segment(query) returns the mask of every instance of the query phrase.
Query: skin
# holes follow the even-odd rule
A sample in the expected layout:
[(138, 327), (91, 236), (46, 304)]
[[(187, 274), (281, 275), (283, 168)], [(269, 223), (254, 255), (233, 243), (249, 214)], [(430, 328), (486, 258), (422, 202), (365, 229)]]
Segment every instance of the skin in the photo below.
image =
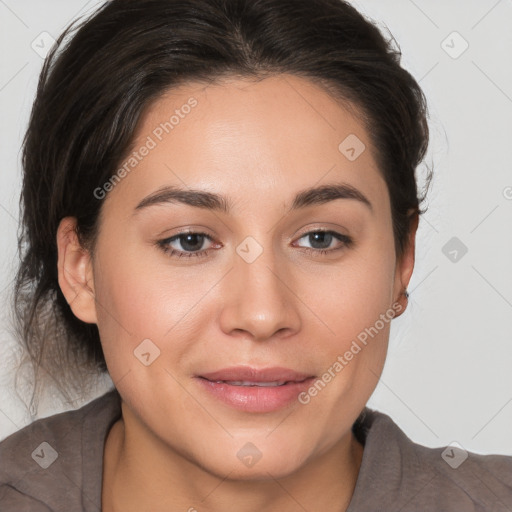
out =
[[(390, 322), (305, 406), (297, 401), (281, 410), (264, 413), (245, 412), (230, 407), (203, 391), (194, 375), (240, 364), (260, 368), (280, 366), (320, 376), (349, 348), (353, 340), (395, 304), (402, 312), (406, 306), (405, 291), (414, 266), (414, 225), (406, 251), (399, 260), (395, 253), (389, 195), (363, 124), (322, 89), (305, 79), (281, 74), (257, 83), (244, 79), (227, 79), (216, 85), (187, 84), (164, 95), (147, 110), (138, 127), (134, 147), (141, 147), (156, 127), (193, 96), (199, 103), (107, 196), (102, 207), (100, 229), (93, 255), (78, 245), (73, 217), (62, 219), (57, 236), (59, 284), (77, 318), (97, 324), (110, 375), (122, 398), (122, 417), (112, 428), (105, 443), (102, 506), (104, 511), (176, 510), (221, 511), (234, 502), (238, 511), (297, 511), (298, 504), (308, 510), (345, 511), (351, 500), (364, 451), (350, 429), (375, 388), (385, 363)], [(141, 200), (167, 184), (203, 190), (229, 196), (233, 209), (229, 214), (175, 203), (155, 205), (133, 212)], [(372, 206), (347, 197), (288, 212), (295, 194), (308, 187), (341, 182), (360, 190)], [(155, 243), (188, 229), (209, 234), (199, 250), (211, 249), (205, 257), (180, 258), (167, 254)], [(337, 148), (349, 134), (356, 134), (367, 148), (355, 161), (349, 161)], [(249, 264), (235, 250), (248, 235), (256, 239), (264, 252)], [(148, 367), (133, 355), (143, 339), (150, 339), (161, 353)], [(353, 243), (346, 245), (334, 238), (320, 244), (306, 235), (322, 228), (349, 236)], [(236, 454), (249, 441), (263, 454), (256, 464), (247, 468)], [(184, 239), (169, 243), (176, 251), (191, 252)], [(319, 254), (321, 248), (333, 250), (328, 254)]]

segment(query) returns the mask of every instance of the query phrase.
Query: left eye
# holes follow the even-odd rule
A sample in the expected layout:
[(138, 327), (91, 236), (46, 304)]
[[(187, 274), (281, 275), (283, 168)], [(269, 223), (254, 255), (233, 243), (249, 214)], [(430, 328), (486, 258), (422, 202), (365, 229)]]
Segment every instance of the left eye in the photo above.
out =
[(342, 234), (331, 231), (324, 231), (320, 230), (318, 231), (312, 231), (306, 234), (297, 240), (307, 239), (314, 246), (307, 247), (307, 248), (316, 250), (320, 251), (325, 250), (336, 250), (336, 248), (330, 247), (332, 242), (336, 240), (341, 243), (341, 245), (350, 245), (350, 238)]

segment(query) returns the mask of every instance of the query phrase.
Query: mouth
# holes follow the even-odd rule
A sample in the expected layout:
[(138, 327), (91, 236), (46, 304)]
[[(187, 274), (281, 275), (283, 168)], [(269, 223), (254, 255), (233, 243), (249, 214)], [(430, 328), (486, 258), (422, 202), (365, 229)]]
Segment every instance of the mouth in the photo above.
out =
[(250, 386), (271, 387), (280, 386), (296, 381), (285, 381), (277, 382), (273, 381), (269, 382), (263, 382), (241, 381), (226, 381), (219, 380), (215, 381), (212, 381), (218, 384), (224, 383), (235, 386)]
[(286, 407), (297, 401), (298, 395), (308, 387), (315, 378), (314, 375), (278, 367), (259, 369), (244, 366), (221, 369), (215, 372), (206, 373), (195, 376), (203, 391), (213, 398), (233, 408), (246, 412), (262, 413), (275, 411)]

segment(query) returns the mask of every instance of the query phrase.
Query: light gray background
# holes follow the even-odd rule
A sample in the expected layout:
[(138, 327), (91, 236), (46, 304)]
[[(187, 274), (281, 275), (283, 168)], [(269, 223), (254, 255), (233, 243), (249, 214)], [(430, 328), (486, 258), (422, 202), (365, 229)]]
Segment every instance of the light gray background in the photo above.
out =
[[(390, 415), (412, 440), (428, 446), (444, 446), (455, 440), (471, 452), (512, 454), (512, 331), (512, 30), (512, 2), (508, 0), (362, 0), (353, 2), (363, 13), (388, 27), (403, 51), (403, 65), (419, 80), (429, 100), (432, 141), (426, 163), (434, 167), (435, 179), (429, 198), (429, 211), (420, 222), (416, 269), (409, 289), (411, 294), (408, 311), (393, 322), (388, 358), (383, 375), (369, 405)], [(13, 366), (16, 347), (8, 330), (8, 295), (16, 264), (16, 237), (20, 180), (20, 147), (43, 58), (30, 45), (39, 44), (39, 53), (44, 53), (44, 31), (56, 38), (71, 20), (94, 9), (101, 2), (80, 0), (0, 0), (1, 69), (0, 74), (1, 132), (0, 234), (2, 242), (0, 258), (0, 286), (2, 306), (0, 357), (0, 440), (33, 420), (13, 392)], [(67, 409), (49, 392), (38, 415), (45, 416)], [(110, 384), (106, 379), (91, 396), (82, 398), (79, 406), (105, 391)], [(445, 245), (456, 236), (455, 245)], [(419, 169), (420, 180), (424, 174), (424, 167)], [(459, 55), (467, 41), (469, 48)], [(461, 243), (468, 249), (463, 255)]]

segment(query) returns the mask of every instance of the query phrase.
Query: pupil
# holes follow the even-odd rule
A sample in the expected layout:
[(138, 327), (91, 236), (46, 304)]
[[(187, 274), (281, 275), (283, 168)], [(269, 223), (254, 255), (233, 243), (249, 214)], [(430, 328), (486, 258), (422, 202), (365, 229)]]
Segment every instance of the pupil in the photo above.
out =
[[(202, 237), (204, 235), (194, 234), (188, 234), (183, 236), (185, 241), (184, 243), (182, 239), (182, 247), (186, 250), (194, 251), (195, 250), (199, 250), (201, 247), (203, 242)], [(191, 244), (189, 241), (192, 240)]]
[[(332, 234), (324, 232), (316, 232), (318, 233), (311, 234), (310, 237), (310, 241), (311, 245), (315, 248), (320, 248), (325, 249), (323, 248), (328, 248), (332, 240)], [(314, 247), (314, 243), (319, 241), (321, 243), (323, 242), (325, 245), (321, 247)], [(327, 243), (325, 244), (326, 240), (327, 238)], [(312, 239), (314, 239), (313, 243)]]

